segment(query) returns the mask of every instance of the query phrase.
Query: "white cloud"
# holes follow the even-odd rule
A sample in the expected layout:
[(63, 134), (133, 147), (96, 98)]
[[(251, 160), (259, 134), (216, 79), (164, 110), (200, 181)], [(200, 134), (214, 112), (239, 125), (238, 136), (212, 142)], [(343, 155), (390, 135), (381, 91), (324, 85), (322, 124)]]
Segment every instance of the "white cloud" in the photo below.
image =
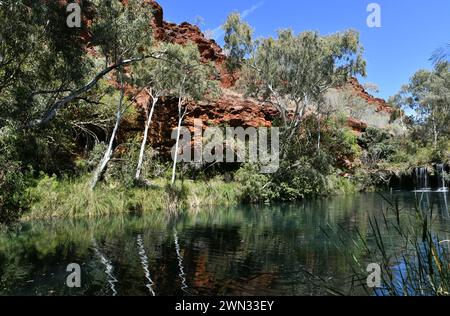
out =
[[(243, 19), (251, 15), (252, 14), (262, 6), (264, 5), (264, 1), (260, 1), (260, 2), (252, 6), (252, 7), (241, 12), (240, 14)], [(211, 30), (208, 30), (207, 33), (211, 34), (210, 36), (215, 40), (217, 41), (218, 40), (224, 35), (224, 30), (222, 29), (222, 25), (221, 25), (216, 28)]]
[(253, 13), (263, 5), (265, 3), (262, 1), (257, 4), (253, 5), (250, 9), (244, 10), (245, 11), (241, 12), (241, 16), (242, 18), (246, 18), (247, 17)]

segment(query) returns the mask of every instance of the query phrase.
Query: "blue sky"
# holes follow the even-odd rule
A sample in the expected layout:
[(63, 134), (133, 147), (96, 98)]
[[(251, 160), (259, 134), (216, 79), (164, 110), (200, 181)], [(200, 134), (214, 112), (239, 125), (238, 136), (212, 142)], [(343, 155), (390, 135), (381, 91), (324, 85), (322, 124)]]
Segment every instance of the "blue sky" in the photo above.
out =
[[(426, 1), (410, 0), (279, 0), (198, 0), (187, 1), (172, 0), (158, 0), (163, 7), (166, 20), (179, 23), (185, 21), (193, 23), (201, 16), (203, 20), (200, 26), (204, 30), (216, 30), (219, 44), (223, 42), (218, 29), (230, 12), (239, 11), (245, 15), (245, 20), (250, 23), (255, 30), (257, 36), (268, 36), (275, 35), (278, 29), (291, 28), (295, 31), (316, 30), (323, 34), (328, 34), (350, 28), (358, 30), (361, 34), (361, 41), (365, 48), (365, 55), (368, 65), (368, 77), (361, 81), (376, 83), (380, 88), (379, 96), (385, 98), (397, 93), (403, 84), (407, 83), (411, 75), (418, 69), (432, 67), (429, 59), (435, 49), (450, 42), (450, 0), (430, 0)], [(381, 8), (381, 28), (368, 28), (366, 21), (369, 14), (365, 9), (372, 1), (378, 3)]]

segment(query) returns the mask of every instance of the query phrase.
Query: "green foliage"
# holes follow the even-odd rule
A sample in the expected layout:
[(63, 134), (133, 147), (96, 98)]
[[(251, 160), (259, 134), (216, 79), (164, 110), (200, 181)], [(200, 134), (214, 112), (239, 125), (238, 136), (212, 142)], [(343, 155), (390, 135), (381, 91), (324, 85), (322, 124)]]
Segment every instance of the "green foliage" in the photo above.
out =
[(279, 168), (275, 174), (261, 175), (257, 166), (245, 165), (236, 173), (235, 180), (241, 185), (244, 201), (253, 203), (258, 202), (281, 201), (296, 201), (311, 197), (333, 194), (347, 194), (356, 192), (356, 187), (352, 180), (342, 177), (339, 170), (343, 161), (352, 161), (360, 156), (360, 148), (357, 143), (357, 136), (347, 128), (343, 127), (343, 123), (337, 120), (322, 122), (325, 127), (321, 132), (321, 146), (318, 150), (315, 140), (318, 134), (317, 118), (313, 115), (309, 115), (303, 122), (303, 128), (298, 136), (294, 137), (284, 152), (284, 159), (281, 160)]
[(257, 47), (255, 55), (248, 63), (252, 66), (246, 69), (251, 72), (258, 71), (253, 75), (262, 83), (249, 88), (260, 88), (264, 94), (270, 95), (268, 84), (283, 97), (289, 95), (292, 100), (305, 100), (306, 95), (309, 101), (322, 99), (323, 88), (343, 83), (349, 76), (360, 72), (364, 73), (364, 63), (360, 55), (362, 51), (359, 42), (358, 34), (352, 31), (323, 37), (315, 32), (305, 32), (295, 36), (291, 30), (280, 31), (276, 39), (271, 38), (262, 40)]
[(437, 49), (433, 54), (431, 58), (432, 61), (436, 64), (438, 64), (446, 61), (450, 62), (450, 43), (447, 43), (446, 45)]
[(327, 177), (326, 193), (331, 195), (335, 194), (340, 195), (353, 194), (361, 191), (361, 190), (355, 182), (354, 178), (350, 179), (337, 174), (333, 174)]
[(0, 126), (3, 124), (2, 120), (14, 120), (18, 123), (26, 124), (45, 110), (49, 102), (61, 96), (63, 92), (73, 88), (84, 81), (85, 76), (91, 68), (90, 62), (84, 57), (85, 53), (79, 40), (79, 29), (67, 28), (65, 7), (56, 2), (49, 2), (44, 5), (38, 2), (13, 0), (0, 2), (0, 19), (4, 26), (0, 31), (1, 44), (0, 53), (3, 57), (0, 63), (0, 111), (1, 115)]
[(158, 96), (179, 97), (181, 92), (183, 98), (187, 98), (196, 101), (203, 99), (207, 93), (213, 95), (218, 92), (217, 82), (211, 79), (215, 74), (215, 69), (213, 63), (203, 63), (197, 45), (193, 43), (185, 45), (160, 43), (155, 49), (161, 52), (160, 57), (147, 59), (140, 63), (133, 65), (133, 71), (135, 74), (135, 84), (139, 87), (146, 87)]
[[(352, 240), (355, 245), (361, 245), (360, 250), (350, 250), (343, 248), (339, 241), (335, 245), (346, 253), (353, 271), (355, 280), (362, 280), (356, 285), (362, 287), (368, 295), (387, 296), (450, 296), (450, 282), (448, 248), (448, 240), (443, 240), (439, 235), (439, 228), (435, 226), (436, 219), (431, 205), (426, 206), (416, 200), (417, 205), (414, 210), (408, 209), (404, 210), (399, 207), (398, 203), (385, 197), (389, 203), (386, 211), (382, 211), (384, 220), (380, 221), (375, 218), (369, 218), (369, 233), (376, 242), (372, 244), (365, 240), (365, 234), (357, 229), (357, 238)], [(367, 262), (378, 262), (381, 269), (381, 288), (368, 288), (367, 279)], [(398, 244), (399, 240), (404, 247), (395, 247), (394, 242)], [(356, 259), (361, 258), (361, 250), (367, 260)], [(401, 271), (397, 269), (398, 265), (402, 266)], [(385, 230), (392, 233), (384, 234)], [(350, 236), (346, 231), (344, 236)]]
[(202, 180), (196, 181), (183, 181), (187, 188), (186, 205), (189, 209), (194, 210), (200, 207), (229, 206), (235, 205), (241, 202), (241, 193), (239, 189), (239, 185), (233, 182), (225, 182), (220, 175), (214, 178), (206, 181)]
[[(353, 31), (348, 31), (328, 36), (321, 36), (316, 32), (309, 31), (296, 35), (290, 30), (279, 31), (277, 38), (268, 38), (256, 41), (250, 46), (246, 37), (242, 38), (238, 32), (240, 28), (248, 29), (245, 25), (238, 21), (235, 16), (230, 16), (229, 21), (233, 26), (228, 28), (230, 42), (226, 44), (241, 52), (234, 55), (247, 55), (247, 48), (253, 49), (250, 56), (244, 63), (240, 82), (247, 94), (272, 103), (279, 110), (285, 125), (287, 124), (289, 108), (296, 109), (293, 116), (295, 120), (301, 120), (305, 114), (306, 106), (315, 104), (318, 111), (322, 104), (325, 92), (330, 88), (341, 85), (347, 81), (350, 76), (358, 74), (365, 75), (365, 62), (362, 57), (362, 48), (359, 41), (359, 35)], [(241, 40), (240, 46), (235, 42)]]
[(147, 10), (142, 7), (142, 1), (138, 0), (128, 0), (125, 6), (120, 1), (100, 0), (94, 0), (93, 3), (96, 9), (96, 13), (92, 29), (94, 35), (93, 40), (93, 45), (100, 47), (103, 55), (106, 59), (106, 64), (113, 63), (133, 57), (142, 56), (152, 48), (152, 29), (149, 22), (152, 16), (151, 10)]
[(93, 192), (89, 187), (89, 180), (87, 176), (71, 179), (67, 178), (59, 179), (54, 176), (42, 175), (35, 185), (27, 190), (32, 205), (30, 211), (24, 214), (23, 218), (27, 218), (80, 217), (94, 217), (115, 214), (142, 213), (150, 213), (158, 211), (169, 212), (179, 212), (203, 206), (233, 205), (239, 202), (240, 194), (234, 183), (226, 183), (219, 179), (206, 182), (177, 181), (173, 187), (167, 180), (160, 178), (153, 181), (151, 186), (146, 187), (124, 186), (122, 182), (111, 179), (107, 184), (102, 184)]
[(28, 209), (29, 204), (25, 193), (25, 189), (27, 184), (27, 177), (24, 173), (24, 169), (20, 161), (17, 161), (17, 153), (15, 145), (17, 138), (16, 132), (8, 127), (3, 127), (0, 131), (0, 224), (12, 222), (18, 219), (22, 213)]
[(399, 106), (409, 108), (416, 112), (414, 119), (417, 126), (414, 135), (425, 144), (430, 143), (437, 147), (439, 139), (450, 134), (449, 124), (450, 116), (450, 62), (443, 62), (436, 64), (434, 71), (420, 70), (414, 74), (410, 81), (394, 99)]
[(284, 157), (276, 173), (267, 175), (259, 174), (257, 166), (245, 165), (236, 173), (235, 180), (241, 185), (244, 199), (247, 202), (292, 201), (301, 200), (310, 197), (332, 194), (343, 194), (354, 193), (356, 189), (352, 181), (337, 174), (337, 168), (342, 160), (354, 160), (359, 154), (360, 150), (357, 144), (357, 140), (355, 135), (335, 122), (331, 122), (322, 132), (321, 150), (318, 150), (314, 141), (317, 131), (317, 127), (313, 127), (316, 121), (313, 117), (308, 117), (304, 123), (305, 132), (294, 138), (284, 152)]
[[(353, 161), (361, 156), (362, 151), (358, 141), (358, 137), (356, 135), (347, 125), (346, 120), (341, 121), (338, 117), (337, 119), (329, 119), (323, 122), (324, 127), (321, 131), (321, 147), (322, 151), (327, 153), (330, 157), (334, 166), (338, 166), (342, 161)], [(318, 128), (316, 127), (309, 128), (314, 134), (318, 134)]]
[(105, 175), (105, 179), (106, 183), (111, 182), (117, 182), (126, 187), (130, 187), (130, 188), (134, 186), (134, 173), (136, 166), (136, 162), (138, 158), (139, 154), (139, 146), (137, 142), (131, 142), (127, 144), (121, 144), (119, 148), (115, 150), (123, 153), (119, 155), (116, 155), (110, 163), (107, 171)]
[(28, 190), (33, 203), (30, 212), (26, 214), (26, 217), (33, 218), (70, 217), (89, 217), (136, 212), (150, 212), (158, 210), (164, 210), (169, 199), (164, 189), (160, 188), (148, 189), (128, 189), (117, 182), (111, 182), (107, 185), (100, 185), (96, 191), (90, 190), (88, 178), (84, 177), (73, 179), (67, 179), (59, 180), (55, 177), (51, 177), (43, 175), (36, 185)]
[[(134, 178), (136, 167), (136, 162), (138, 161), (140, 145), (138, 139), (129, 141), (129, 143), (122, 144), (117, 148), (116, 153), (109, 166), (105, 174), (105, 183), (119, 183), (128, 188), (134, 187), (136, 183)], [(169, 168), (168, 164), (160, 159), (152, 148), (146, 150), (142, 167), (142, 179), (150, 179), (163, 177)], [(98, 154), (90, 157), (89, 161), (92, 161), (92, 165), (96, 166), (102, 157), (104, 151), (105, 145), (100, 145), (101, 149), (94, 151)]]
[(365, 149), (365, 153), (364, 162), (371, 164), (374, 164), (384, 160), (388, 160), (396, 153), (396, 148), (392, 141), (392, 136), (385, 131), (380, 129), (374, 128), (369, 128), (359, 137), (358, 141), (361, 147)]
[(307, 157), (301, 157), (293, 164), (287, 161), (282, 163), (279, 172), (276, 173), (274, 178), (276, 184), (275, 189), (277, 193), (277, 199), (283, 201), (295, 201), (310, 197), (325, 195), (326, 181), (326, 174), (322, 168), (323, 167), (327, 168), (328, 164), (320, 166), (320, 161), (327, 160), (325, 156), (320, 154), (316, 159), (311, 159)]
[(202, 63), (198, 46), (192, 43), (184, 46), (173, 44), (169, 44), (165, 47), (165, 51), (168, 57), (171, 62), (165, 63), (161, 70), (165, 73), (167, 82), (166, 86), (170, 89), (168, 94), (175, 97), (180, 97), (185, 101), (191, 100), (196, 101), (203, 100), (208, 93), (213, 96), (218, 93), (218, 82), (212, 79), (216, 71), (212, 63)]
[(17, 220), (28, 208), (28, 201), (25, 195), (26, 182), (26, 178), (22, 172), (20, 164), (12, 161), (5, 161), (3, 156), (0, 155), (0, 223), (9, 223)]
[(436, 163), (440, 163), (448, 161), (450, 155), (449, 146), (450, 142), (447, 140), (440, 140), (437, 147), (431, 145), (427, 146), (423, 146), (421, 143), (417, 143), (411, 140), (404, 140), (402, 143), (397, 145), (397, 150), (395, 154), (391, 159), (391, 162), (398, 163), (405, 163), (408, 168), (411, 168), (419, 166), (430, 165)]
[(227, 53), (228, 58), (227, 59), (226, 64), (229, 70), (233, 71), (241, 68), (244, 61), (245, 57), (252, 52), (252, 48), (253, 44), (252, 42), (253, 32), (252, 28), (246, 23), (242, 21), (239, 13), (232, 13), (228, 18), (226, 22), (223, 26), (225, 33), (224, 39), (225, 43), (224, 49)]
[(235, 179), (239, 185), (241, 192), (241, 197), (244, 202), (253, 203), (265, 202), (272, 199), (271, 195), (272, 193), (269, 186), (270, 180), (267, 175), (260, 174), (258, 166), (250, 164), (246, 164), (239, 169), (235, 175)]

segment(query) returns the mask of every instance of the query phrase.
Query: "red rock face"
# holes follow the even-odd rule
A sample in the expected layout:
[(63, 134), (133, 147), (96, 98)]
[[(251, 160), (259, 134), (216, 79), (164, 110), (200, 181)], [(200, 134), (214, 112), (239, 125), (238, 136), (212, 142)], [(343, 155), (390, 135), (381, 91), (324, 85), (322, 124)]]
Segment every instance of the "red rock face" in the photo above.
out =
[(356, 95), (360, 97), (366, 101), (369, 105), (372, 105), (376, 107), (376, 111), (379, 112), (384, 112), (390, 114), (394, 113), (394, 109), (390, 106), (388, 104), (385, 100), (378, 98), (376, 98), (368, 93), (364, 88), (358, 81), (356, 78), (351, 78), (349, 82), (349, 84)]
[(164, 16), (162, 7), (155, 0), (146, 0), (151, 4), (154, 17), (153, 25), (155, 29), (154, 31), (155, 39), (160, 41), (184, 45), (190, 43), (194, 43), (198, 46), (201, 57), (204, 62), (214, 62), (220, 74), (220, 78), (222, 87), (227, 88), (233, 87), (237, 79), (233, 74), (229, 74), (224, 65), (226, 58), (221, 47), (212, 39), (208, 39), (197, 26), (184, 22), (180, 24), (170, 23), (164, 21)]
[(363, 133), (368, 127), (367, 123), (364, 122), (350, 117), (347, 122), (348, 125), (354, 132), (359, 133)]
[[(190, 103), (187, 106), (189, 110), (183, 125), (193, 132), (195, 120), (201, 119), (204, 131), (207, 127), (216, 126), (241, 127), (245, 128), (252, 127), (271, 127), (273, 119), (278, 116), (277, 110), (270, 106), (261, 106), (254, 100), (246, 98), (228, 89), (223, 89), (222, 94), (218, 99), (210, 100), (205, 100), (198, 104)], [(149, 136), (149, 143), (161, 153), (169, 153), (175, 141), (171, 137), (172, 130), (177, 127), (178, 119), (177, 99), (165, 99), (160, 102), (155, 111), (155, 119), (152, 124)], [(140, 116), (134, 121), (125, 122), (123, 129), (125, 133), (123, 141), (137, 133), (142, 134), (145, 118), (144, 105), (151, 101), (149, 97), (143, 93), (136, 99), (139, 105)]]
[[(165, 22), (163, 10), (155, 0), (145, 0), (151, 7), (154, 17), (152, 22), (155, 40), (183, 45), (194, 42), (198, 47), (203, 62), (214, 62), (220, 75), (221, 94), (218, 99), (206, 101), (196, 104), (192, 103), (188, 104), (189, 112), (184, 121), (184, 126), (194, 130), (194, 119), (202, 119), (203, 127), (223, 125), (233, 127), (271, 127), (273, 119), (277, 116), (276, 110), (269, 106), (263, 106), (254, 101), (245, 97), (227, 88), (233, 87), (236, 81), (236, 76), (227, 72), (224, 64), (226, 57), (221, 48), (215, 41), (206, 37), (199, 28), (186, 22), (179, 24)], [(174, 140), (171, 140), (171, 132), (177, 125), (178, 113), (176, 100), (166, 100), (161, 101), (155, 113), (155, 121), (152, 126), (149, 138), (150, 144), (162, 152), (167, 152), (173, 146)], [(137, 105), (140, 115), (135, 122), (126, 122), (124, 126), (126, 137), (131, 136), (131, 133), (142, 133), (145, 119), (145, 108), (151, 100), (148, 95), (142, 94), (137, 100)]]
[[(273, 119), (278, 116), (277, 112), (273, 107), (259, 104), (254, 100), (244, 98), (241, 94), (231, 90), (239, 77), (235, 74), (229, 74), (224, 65), (226, 57), (221, 48), (215, 41), (206, 37), (199, 28), (186, 22), (179, 24), (165, 22), (163, 8), (154, 0), (143, 0), (143, 7), (148, 6), (153, 14), (152, 25), (154, 29), (153, 36), (159, 41), (181, 44), (195, 43), (198, 47), (203, 62), (214, 62), (220, 74), (220, 85), (222, 89), (222, 95), (216, 100), (205, 101), (198, 104), (189, 104), (189, 112), (184, 122), (184, 126), (193, 129), (194, 125), (194, 119), (201, 119), (204, 127), (218, 125), (224, 125), (232, 127), (271, 127)], [(171, 138), (172, 131), (177, 125), (178, 113), (176, 100), (164, 99), (157, 107), (148, 142), (155, 148), (163, 152), (169, 151), (174, 142)], [(150, 102), (150, 97), (143, 92), (137, 99), (137, 108), (140, 115), (133, 121), (124, 122), (120, 137), (124, 141), (137, 135), (141, 135), (145, 120), (145, 108)], [(350, 89), (354, 90), (355, 94), (366, 100), (368, 104), (377, 107), (377, 111), (389, 113), (393, 111), (384, 100), (375, 98), (365, 91), (362, 85), (353, 77), (349, 83)], [(367, 127), (366, 123), (349, 117), (348, 124), (357, 134), (363, 132)], [(126, 4), (127, 0), (121, 0)]]

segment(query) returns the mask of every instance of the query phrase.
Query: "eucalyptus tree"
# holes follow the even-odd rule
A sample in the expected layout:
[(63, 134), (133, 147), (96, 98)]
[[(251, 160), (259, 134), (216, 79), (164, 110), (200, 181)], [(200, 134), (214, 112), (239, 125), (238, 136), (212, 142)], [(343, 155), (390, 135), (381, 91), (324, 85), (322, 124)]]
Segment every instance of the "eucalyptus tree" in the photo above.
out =
[(118, 82), (119, 96), (117, 102), (114, 127), (111, 134), (107, 148), (93, 175), (90, 188), (94, 189), (106, 170), (107, 166), (113, 155), (115, 138), (124, 115), (131, 103), (125, 102), (126, 97), (125, 66), (134, 62), (145, 60), (147, 56), (151, 56), (152, 41), (150, 24), (151, 12), (143, 10), (141, 1), (135, 0), (129, 0), (125, 5), (118, 1), (98, 0), (94, 1), (97, 9), (96, 18), (92, 27), (94, 36), (93, 40), (93, 44), (101, 52), (105, 65), (105, 69), (110, 69), (115, 71), (115, 78)]
[[(60, 92), (48, 105), (39, 118), (35, 118), (29, 122), (28, 127), (40, 128), (52, 122), (60, 111), (96, 88), (99, 83), (110, 75), (118, 72), (130, 65), (151, 58), (158, 58), (161, 53), (149, 50), (152, 39), (152, 30), (149, 22), (152, 16), (152, 10), (148, 3), (138, 0), (121, 1), (117, 0), (92, 0), (83, 4), (89, 7), (89, 12), (95, 12), (92, 25), (84, 29), (92, 34), (91, 45), (95, 47), (96, 52), (90, 56), (85, 56), (87, 51), (83, 50), (83, 60), (91, 66), (88, 73), (80, 77), (79, 84), (71, 86), (65, 89), (53, 90), (46, 92)], [(76, 39), (66, 43), (80, 43), (80, 30), (76, 28), (67, 28), (64, 12), (59, 15), (64, 19), (64, 29), (61, 33), (72, 31), (76, 33)], [(104, 60), (102, 65), (93, 62), (96, 57)], [(82, 69), (76, 63), (68, 64), (74, 69)], [(46, 8), (48, 5), (35, 4)]]
[(0, 30), (0, 90), (2, 109), (2, 116), (11, 115), (17, 120), (24, 122), (28, 120), (62, 94), (78, 84), (82, 83), (91, 66), (85, 55), (82, 44), (79, 39), (79, 30), (71, 29), (66, 26), (65, 8), (54, 2), (50, 2), (45, 5), (31, 1), (12, 0), (0, 2), (0, 19), (2, 23)]
[(450, 62), (450, 42), (442, 47), (436, 50), (433, 54), (431, 58), (435, 65), (446, 61), (449, 62)]
[(214, 97), (218, 92), (218, 84), (214, 77), (215, 69), (213, 65), (202, 61), (198, 47), (194, 44), (183, 45), (173, 44), (168, 44), (164, 50), (168, 61), (163, 66), (165, 77), (164, 85), (167, 89), (163, 93), (168, 97), (174, 97), (177, 99), (178, 121), (177, 125), (175, 146), (173, 152), (173, 162), (171, 182), (174, 185), (176, 177), (176, 169), (180, 147), (180, 143), (181, 127), (185, 117), (189, 110), (188, 102), (197, 102), (203, 99), (207, 96)]
[(85, 52), (79, 40), (79, 29), (67, 29), (65, 7), (61, 7), (58, 2), (50, 1), (46, 5), (36, 1), (10, 0), (0, 2), (0, 20), (2, 25), (0, 29), (0, 168), (0, 220), (8, 220), (25, 208), (23, 191), (26, 185), (22, 174), (30, 166), (35, 170), (55, 173), (65, 167), (55, 161), (70, 150), (67, 133), (69, 129), (64, 120), (57, 121), (50, 129), (28, 129), (28, 124), (68, 91), (82, 84), (91, 67), (89, 60), (85, 58)]
[(147, 103), (144, 109), (146, 118), (144, 126), (144, 130), (143, 137), (140, 149), (138, 161), (136, 169), (135, 177), (135, 181), (138, 182), (141, 180), (141, 175), (143, 163), (144, 162), (145, 150), (148, 138), (149, 130), (151, 126), (154, 113), (155, 109), (164, 90), (164, 86), (165, 78), (164, 72), (153, 72), (161, 66), (157, 63), (153, 64), (143, 64), (149, 67), (150, 71), (149, 76), (149, 81), (146, 85), (145, 91), (149, 96), (151, 100), (151, 104), (150, 109)]
[(254, 45), (253, 36), (254, 31), (247, 23), (243, 23), (239, 13), (233, 13), (228, 16), (226, 23), (222, 26), (225, 32), (224, 38), (225, 44), (224, 49), (227, 55), (226, 65), (229, 71), (233, 71), (240, 70), (244, 63), (246, 57), (252, 53)]
[(328, 89), (344, 84), (352, 76), (360, 74), (365, 76), (365, 62), (362, 57), (363, 49), (359, 41), (359, 34), (351, 30), (323, 37), (316, 32), (309, 31), (296, 35), (290, 30), (280, 30), (276, 38), (269, 37), (253, 41), (251, 27), (240, 19), (239, 14), (232, 14), (224, 26), (226, 37), (225, 47), (229, 54), (229, 64), (234, 67), (239, 64), (242, 68), (241, 82), (245, 87), (247, 94), (272, 104), (279, 112), (289, 140), (299, 128), (308, 107), (315, 107), (318, 113), (325, 94)]
[(137, 77), (134, 83), (139, 89), (143, 89), (150, 97), (150, 101), (144, 110), (145, 111), (146, 119), (135, 176), (135, 181), (140, 181), (145, 152), (149, 131), (155, 111), (155, 107), (160, 103), (162, 98), (170, 102), (171, 99), (177, 99), (177, 120), (176, 139), (175, 147), (173, 153), (172, 184), (175, 180), (176, 167), (178, 160), (178, 154), (180, 150), (180, 138), (181, 128), (184, 119), (189, 110), (188, 103), (198, 102), (207, 96), (216, 96), (218, 89), (217, 83), (214, 79), (214, 66), (208, 63), (204, 63), (201, 59), (198, 46), (192, 43), (185, 45), (159, 43), (156, 48), (164, 55), (159, 58), (146, 60), (141, 63), (133, 65), (133, 76)]
[[(65, 137), (65, 121), (60, 121), (56, 124), (63, 132), (56, 133), (56, 128), (44, 131), (40, 129), (31, 130), (27, 129), (29, 122), (33, 120), (66, 93), (78, 85), (82, 85), (92, 66), (83, 49), (83, 45), (79, 39), (79, 30), (68, 28), (66, 24), (65, 9), (55, 2), (49, 2), (45, 5), (31, 1), (12, 0), (0, 2), (0, 19), (2, 23), (0, 30), (0, 101), (0, 128), (9, 125), (9, 131), (22, 135), (16, 139), (27, 141), (27, 146), (18, 145), (20, 152), (40, 143), (44, 146), (58, 147), (60, 140)], [(29, 160), (33, 155), (23, 154), (22, 159)], [(32, 148), (29, 152), (39, 153), (39, 148)], [(25, 164), (32, 163), (36, 168), (36, 164), (26, 160)]]
[[(158, 50), (165, 55), (157, 59), (150, 59), (133, 66), (133, 71), (137, 76), (136, 85), (144, 89), (149, 96), (151, 101), (151, 106), (145, 108), (146, 120), (135, 177), (136, 182), (140, 180), (148, 134), (152, 121), (156, 106), (162, 97), (169, 99), (175, 97), (178, 99), (177, 105), (178, 113), (176, 148), (175, 152), (179, 152), (179, 131), (185, 116), (188, 110), (186, 104), (189, 100), (195, 102), (200, 100), (208, 93), (213, 96), (217, 91), (217, 86), (212, 79), (214, 66), (210, 64), (205, 64), (201, 61), (199, 51), (197, 46), (193, 44), (189, 44), (185, 46), (174, 44), (166, 44), (162, 43), (158, 45)], [(177, 155), (174, 156), (174, 171), (176, 167)]]
[(156, 59), (149, 59), (133, 66), (133, 72), (136, 76), (136, 80), (135, 85), (143, 88), (150, 98), (151, 105), (146, 104), (144, 110), (146, 118), (143, 135), (135, 176), (135, 181), (138, 182), (141, 180), (142, 167), (144, 162), (145, 150), (148, 139), (149, 130), (151, 126), (155, 109), (161, 97), (170, 95), (174, 85), (173, 78), (169, 75), (172, 71), (173, 68), (181, 66), (178, 60), (177, 60), (171, 56), (172, 44), (159, 44), (159, 50), (166, 53), (167, 51), (167, 57)]
[(398, 104), (402, 107), (410, 108), (416, 112), (415, 119), (418, 124), (425, 130), (425, 134), (431, 136), (433, 145), (437, 146), (440, 138), (450, 132), (449, 124), (450, 120), (450, 62), (442, 62), (435, 65), (434, 71), (424, 70), (420, 70), (415, 73), (410, 80), (409, 84), (405, 85), (395, 99)]

